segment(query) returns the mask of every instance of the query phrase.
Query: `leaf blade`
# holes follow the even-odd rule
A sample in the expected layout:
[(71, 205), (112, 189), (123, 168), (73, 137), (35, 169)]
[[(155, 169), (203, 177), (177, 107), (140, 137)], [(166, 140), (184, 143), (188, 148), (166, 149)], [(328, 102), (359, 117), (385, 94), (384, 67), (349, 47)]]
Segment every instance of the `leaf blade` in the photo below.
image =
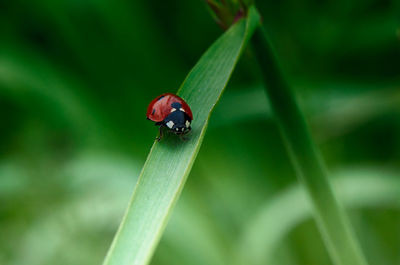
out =
[(184, 143), (175, 137), (167, 136), (159, 143), (155, 143), (152, 148), (143, 168), (129, 205), (124, 217), (103, 264), (108, 265), (147, 264), (150, 260), (163, 231), (173, 207), (178, 198), (193, 164), (203, 139), (211, 112), (226, 86), (243, 49), (259, 23), (259, 15), (255, 9), (251, 8), (247, 19), (239, 21), (219, 38), (206, 52), (188, 75), (178, 93), (182, 97), (186, 100), (193, 110), (194, 117), (190, 139)]

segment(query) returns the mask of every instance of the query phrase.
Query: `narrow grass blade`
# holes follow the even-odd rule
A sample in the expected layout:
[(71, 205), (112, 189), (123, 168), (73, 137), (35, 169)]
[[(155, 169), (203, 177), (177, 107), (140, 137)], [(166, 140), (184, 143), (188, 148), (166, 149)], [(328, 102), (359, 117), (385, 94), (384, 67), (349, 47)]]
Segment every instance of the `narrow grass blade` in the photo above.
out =
[(280, 128), (297, 175), (306, 188), (314, 207), (314, 214), (320, 231), (334, 264), (339, 265), (364, 265), (366, 262), (351, 228), (346, 215), (341, 206), (337, 201), (335, 195), (331, 186), (321, 157), (314, 143), (303, 115), (298, 106), (293, 92), (284, 77), (279, 66), (278, 61), (266, 34), (261, 27), (255, 31), (253, 42), (256, 55), (266, 84), (266, 88), (272, 110)]
[(42, 57), (18, 47), (10, 47), (7, 45), (1, 45), (0, 50), (0, 93), (26, 109), (34, 108), (31, 112), (38, 113), (41, 119), (45, 119), (53, 124), (63, 124), (63, 129), (69, 129), (74, 131), (80, 139), (86, 138), (89, 132), (96, 131), (100, 132), (104, 136), (106, 134), (107, 126), (102, 126), (107, 122), (95, 117), (105, 116), (97, 113), (99, 110), (89, 98), (78, 90), (84, 90), (84, 84), (70, 75), (58, 69), (50, 64)]
[(199, 149), (204, 136), (210, 114), (227, 84), (238, 59), (245, 45), (259, 23), (258, 13), (252, 7), (246, 20), (240, 20), (226, 32), (210, 47), (191, 71), (184, 82), (178, 93), (182, 97), (186, 100), (191, 107), (194, 114), (192, 129), (187, 141), (182, 141), (177, 137), (173, 135), (166, 136), (161, 142), (154, 144), (143, 168), (129, 205), (115, 238), (104, 261), (104, 265), (131, 265), (148, 264), (163, 231), (173, 207), (179, 196)]
[[(238, 252), (241, 258), (242, 264), (255, 265), (266, 264), (273, 259), (274, 252), (282, 242), (286, 235), (302, 222), (312, 217), (312, 206), (303, 187), (298, 185), (295, 185), (271, 199), (262, 206), (256, 215), (245, 226), (243, 235), (238, 247)], [(400, 180), (398, 175), (379, 169), (372, 169), (368, 168), (355, 170), (353, 169), (337, 173), (335, 175), (333, 183), (334, 187), (338, 188), (338, 197), (346, 208), (380, 208), (385, 207), (400, 208)]]

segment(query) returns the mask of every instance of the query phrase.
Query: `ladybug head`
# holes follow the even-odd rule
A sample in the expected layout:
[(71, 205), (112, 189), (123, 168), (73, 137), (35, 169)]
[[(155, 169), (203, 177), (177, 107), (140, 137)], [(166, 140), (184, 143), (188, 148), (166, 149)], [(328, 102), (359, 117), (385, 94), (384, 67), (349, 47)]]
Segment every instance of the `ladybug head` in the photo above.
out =
[(163, 121), (166, 127), (170, 128), (169, 129), (177, 134), (184, 134), (191, 130), (191, 119), (189, 116), (182, 107), (182, 103), (175, 102), (171, 104), (172, 109), (170, 113)]
[(171, 104), (171, 106), (173, 109), (182, 111), (183, 109), (182, 110), (182, 106), (179, 102), (175, 102)]

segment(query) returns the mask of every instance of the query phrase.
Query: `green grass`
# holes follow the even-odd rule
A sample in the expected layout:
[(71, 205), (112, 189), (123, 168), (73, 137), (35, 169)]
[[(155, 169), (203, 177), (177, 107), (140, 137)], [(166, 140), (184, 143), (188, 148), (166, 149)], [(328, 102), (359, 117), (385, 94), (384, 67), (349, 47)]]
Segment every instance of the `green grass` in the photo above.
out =
[(203, 139), (211, 112), (218, 101), (248, 40), (259, 23), (259, 17), (255, 9), (251, 9), (247, 20), (242, 19), (234, 25), (215, 42), (204, 54), (188, 75), (178, 93), (191, 107), (194, 114), (192, 129), (187, 141), (183, 141), (172, 135), (166, 136), (159, 142), (155, 142), (150, 152), (140, 175), (129, 205), (118, 231), (103, 264), (108, 265), (148, 264), (166, 225), (167, 221), (180, 194), (193, 164)]
[[(238, 247), (242, 262), (250, 265), (265, 264), (272, 261), (274, 252), (287, 236), (293, 230), (306, 220), (313, 218), (313, 208), (306, 191), (302, 185), (294, 185), (266, 202), (244, 227), (244, 231)], [(333, 185), (338, 191), (338, 198), (347, 209), (358, 209), (388, 207), (399, 207), (400, 191), (400, 181), (397, 176), (389, 172), (382, 172), (378, 170), (369, 168), (370, 169), (346, 170), (335, 174), (333, 180)]]
[[(6, 240), (0, 241), (0, 264), (21, 265), (65, 265), (74, 264), (97, 265), (103, 262), (157, 132), (157, 128), (144, 118), (147, 105), (153, 97), (165, 92), (176, 92), (182, 82), (204, 52), (222, 33), (209, 14), (204, 1), (117, 1), (107, 0), (79, 1), (17, 1), (0, 3), (0, 21), (6, 27), (0, 27), (0, 145), (0, 233)], [(344, 205), (369, 264), (390, 265), (400, 263), (400, 222), (398, 178), (400, 155), (399, 52), (398, 19), (399, 1), (354, 1), (317, 3), (303, 0), (274, 2), (257, 0), (257, 7), (296, 95), (302, 112), (311, 126), (312, 139), (318, 146), (329, 170), (329, 178), (337, 198)], [(228, 85), (209, 119), (204, 140), (169, 221), (162, 216), (165, 231), (161, 228), (148, 249), (152, 265), (256, 264), (285, 265), (333, 264), (316, 225), (313, 205), (307, 199), (307, 192), (297, 178), (274, 119), (276, 112), (270, 105), (252, 54), (246, 51), (241, 56)], [(167, 190), (173, 181), (182, 186), (185, 178), (163, 178), (158, 168), (152, 180)], [(183, 150), (171, 137), (155, 148)], [(150, 198), (160, 196), (160, 189), (148, 191)], [(316, 194), (313, 199), (322, 203), (325, 195)], [(206, 75), (214, 78), (214, 72)]]
[(256, 58), (260, 65), (272, 111), (282, 134), (296, 174), (300, 181), (304, 186), (311, 200), (315, 219), (329, 253), (334, 264), (339, 265), (363, 265), (367, 264), (356, 239), (346, 215), (336, 197), (330, 183), (323, 160), (314, 142), (302, 112), (298, 106), (296, 98), (281, 69), (276, 55), (269, 40), (265, 31), (260, 27), (255, 32), (253, 41)]

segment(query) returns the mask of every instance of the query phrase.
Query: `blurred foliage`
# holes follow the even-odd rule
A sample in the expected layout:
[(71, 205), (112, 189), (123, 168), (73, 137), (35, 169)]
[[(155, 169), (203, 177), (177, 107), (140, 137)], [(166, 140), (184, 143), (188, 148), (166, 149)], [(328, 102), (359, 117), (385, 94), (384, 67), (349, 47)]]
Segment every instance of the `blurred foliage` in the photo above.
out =
[[(164, 92), (174, 92), (198, 58), (222, 32), (212, 19), (204, 1), (125, 1), (95, 0), (85, 1), (0, 1), (0, 203), (0, 264), (100, 264), (112, 239), (138, 175), (158, 130), (144, 118), (149, 100)], [(400, 41), (398, 34), (400, 27), (400, 2), (395, 0), (307, 1), (258, 1), (257, 5), (292, 83), (296, 89), (333, 176), (342, 170), (363, 169), (346, 177), (370, 177), (366, 172), (375, 174), (377, 182), (386, 180), (386, 172), (394, 172), (394, 179), (399, 178), (400, 160)], [(248, 50), (241, 61), (220, 103), (212, 116), (208, 132), (183, 194), (154, 258), (152, 264), (234, 264), (245, 229), (267, 204), (284, 197), (286, 189), (297, 183), (278, 131), (271, 117), (251, 54)], [(365, 253), (371, 264), (387, 265), (400, 263), (400, 213), (396, 197), (386, 203), (360, 203), (350, 210), (352, 221)], [(273, 264), (331, 264), (312, 220), (309, 216), (301, 222), (287, 227), (288, 233), (274, 243)], [(295, 198), (285, 207), (279, 208), (283, 217), (298, 206)], [(360, 196), (360, 200), (369, 201), (369, 196)]]

